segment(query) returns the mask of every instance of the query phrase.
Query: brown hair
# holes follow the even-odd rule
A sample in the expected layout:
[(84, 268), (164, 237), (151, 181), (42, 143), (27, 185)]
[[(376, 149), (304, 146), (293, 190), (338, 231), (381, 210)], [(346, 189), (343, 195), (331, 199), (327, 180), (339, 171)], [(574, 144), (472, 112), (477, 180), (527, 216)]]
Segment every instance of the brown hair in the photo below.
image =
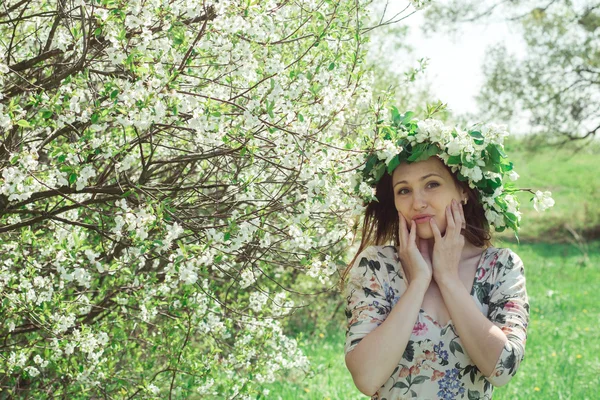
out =
[[(395, 246), (399, 247), (399, 223), (398, 214), (394, 202), (394, 194), (391, 175), (386, 172), (376, 186), (376, 191), (375, 195), (379, 201), (371, 201), (366, 208), (363, 222), (361, 243), (355, 255), (342, 274), (341, 281), (342, 286), (346, 276), (357, 258), (363, 250), (369, 246), (375, 246), (386, 245), (393, 241)], [(467, 195), (467, 204), (463, 206), (466, 222), (466, 226), (463, 232), (466, 240), (478, 247), (484, 247), (491, 246), (490, 228), (482, 205), (477, 190), (470, 187), (466, 181), (459, 181), (449, 167), (442, 163), (451, 175), (457, 187), (464, 190)]]

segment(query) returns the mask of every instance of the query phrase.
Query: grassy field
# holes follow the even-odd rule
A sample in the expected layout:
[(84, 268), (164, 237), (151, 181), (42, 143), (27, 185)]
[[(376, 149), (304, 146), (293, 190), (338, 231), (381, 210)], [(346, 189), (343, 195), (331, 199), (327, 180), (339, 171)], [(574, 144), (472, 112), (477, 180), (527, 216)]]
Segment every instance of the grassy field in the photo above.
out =
[[(597, 399), (600, 385), (600, 336), (597, 331), (600, 319), (600, 211), (600, 164), (597, 160), (600, 153), (600, 145), (590, 145), (577, 153), (572, 145), (559, 149), (527, 145), (523, 142), (511, 141), (505, 146), (521, 178), (517, 181), (518, 186), (552, 191), (556, 206), (545, 213), (537, 213), (529, 202), (529, 196), (520, 196), (523, 214), (520, 245), (515, 242), (514, 235), (504, 234), (498, 236), (496, 247), (510, 247), (521, 256), (525, 264), (531, 315), (526, 354), (526, 358), (517, 374), (509, 384), (495, 390), (494, 399)], [(290, 375), (273, 384), (265, 386), (270, 392), (267, 399), (366, 399), (355, 387), (345, 366), (343, 353), (345, 322), (342, 307), (329, 322), (316, 327), (308, 323), (298, 336), (303, 348), (312, 361), (312, 372), (308, 375)], [(333, 301), (326, 309), (326, 319), (330, 317), (335, 305)]]
[[(509, 384), (495, 390), (494, 399), (597, 399), (600, 385), (600, 336), (597, 332), (600, 315), (600, 291), (597, 286), (600, 281), (600, 241), (589, 244), (590, 253), (587, 260), (578, 247), (573, 245), (523, 244), (519, 246), (507, 244), (522, 257), (526, 268), (527, 284), (531, 307), (530, 325), (525, 359), (518, 373)], [(328, 326), (301, 340), (303, 348), (313, 364), (312, 376), (286, 377), (279, 382), (266, 386), (270, 391), (268, 399), (366, 399), (355, 387), (344, 363), (343, 349), (345, 328), (342, 309)]]
[[(554, 207), (542, 213), (535, 211), (530, 201), (531, 193), (519, 193), (518, 197), (521, 203), (522, 225), (519, 234), (521, 240), (525, 242), (569, 242), (573, 237), (572, 230), (589, 239), (600, 238), (600, 204), (597, 200), (600, 196), (600, 163), (597, 158), (600, 153), (600, 144), (589, 145), (578, 151), (574, 145), (557, 148), (512, 141), (506, 144), (506, 150), (520, 177), (516, 182), (518, 187), (552, 192), (552, 196), (556, 202)], [(510, 239), (510, 234), (501, 236), (506, 239)]]

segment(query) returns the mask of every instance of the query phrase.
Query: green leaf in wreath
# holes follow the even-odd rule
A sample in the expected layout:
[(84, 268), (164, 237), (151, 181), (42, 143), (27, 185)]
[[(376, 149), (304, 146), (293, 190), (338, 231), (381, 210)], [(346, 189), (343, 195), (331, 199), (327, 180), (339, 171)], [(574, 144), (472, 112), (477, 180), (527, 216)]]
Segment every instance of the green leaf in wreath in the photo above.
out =
[(410, 111), (407, 111), (403, 116), (402, 120), (402, 124), (405, 125), (409, 125), (411, 120), (414, 115), (414, 112)]
[(461, 157), (459, 156), (450, 156), (448, 159), (447, 164), (450, 165), (456, 165), (460, 164), (461, 160)]
[(391, 175), (396, 168), (400, 165), (400, 156), (398, 155), (396, 155), (390, 162), (387, 167), (387, 172)]
[(469, 131), (470, 136), (476, 139), (484, 139), (484, 138), (481, 132), (479, 131)]
[(386, 169), (385, 163), (379, 163), (373, 170), (373, 172), (372, 172), (376, 181), (379, 181), (383, 175), (385, 173)]

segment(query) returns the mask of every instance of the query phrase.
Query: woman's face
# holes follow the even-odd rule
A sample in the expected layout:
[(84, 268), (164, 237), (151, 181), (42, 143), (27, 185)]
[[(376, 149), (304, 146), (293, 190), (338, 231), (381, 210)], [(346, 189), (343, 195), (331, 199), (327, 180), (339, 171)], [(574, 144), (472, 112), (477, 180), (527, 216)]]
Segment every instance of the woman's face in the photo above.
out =
[(440, 159), (436, 157), (432, 157), (427, 160), (409, 164), (403, 163), (394, 170), (392, 180), (395, 206), (399, 214), (403, 215), (410, 227), (411, 221), (415, 220), (418, 236), (422, 239), (433, 239), (433, 233), (428, 219), (433, 218), (443, 235), (447, 226), (445, 210), (454, 198), (458, 202), (467, 197), (465, 191), (455, 185), (453, 178)]

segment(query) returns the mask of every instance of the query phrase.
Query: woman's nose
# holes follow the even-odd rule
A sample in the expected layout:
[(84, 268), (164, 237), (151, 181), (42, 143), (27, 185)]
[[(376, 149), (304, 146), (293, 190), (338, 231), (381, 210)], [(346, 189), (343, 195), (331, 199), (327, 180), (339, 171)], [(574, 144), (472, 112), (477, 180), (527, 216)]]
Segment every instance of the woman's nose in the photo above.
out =
[(425, 197), (421, 194), (417, 192), (415, 192), (413, 196), (413, 209), (418, 210), (420, 210), (426, 207), (427, 203)]

